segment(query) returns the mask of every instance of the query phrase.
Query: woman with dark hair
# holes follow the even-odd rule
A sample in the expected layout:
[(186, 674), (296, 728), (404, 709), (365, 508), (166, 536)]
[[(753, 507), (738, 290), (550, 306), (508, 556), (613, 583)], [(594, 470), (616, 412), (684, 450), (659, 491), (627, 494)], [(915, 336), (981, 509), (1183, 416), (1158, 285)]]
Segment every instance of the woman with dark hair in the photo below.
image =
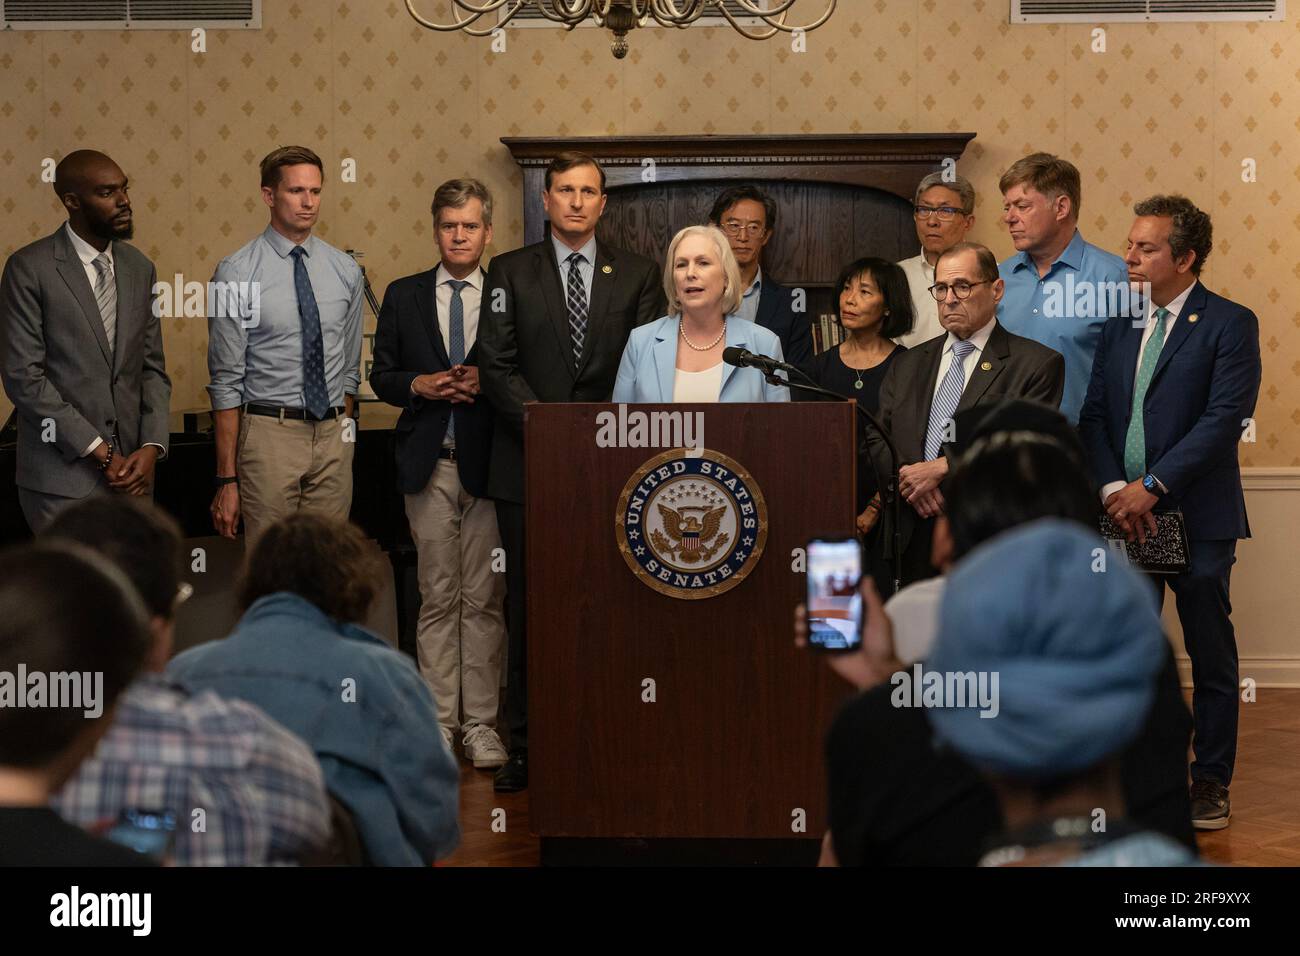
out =
[[(841, 344), (814, 357), (811, 372), (816, 384), (856, 401), (860, 409), (875, 414), (879, 409), (880, 388), (891, 362), (906, 349), (892, 340), (911, 331), (915, 317), (906, 273), (897, 265), (880, 258), (868, 257), (855, 260), (842, 270), (838, 279), (837, 317), (847, 336)], [(891, 576), (880, 555), (878, 523), (881, 504), (875, 465), (859, 444), (855, 514), (857, 530), (865, 538), (868, 564), (882, 589)]]
[(221, 696), (250, 701), (307, 743), (319, 760), (329, 794), (349, 813), (358, 833), (367, 862), (377, 865), (426, 866), (452, 850), (458, 839), (459, 767), (439, 732), (435, 698), (412, 661), (360, 625), (383, 586), (381, 553), (357, 526), (322, 514), (299, 511), (268, 526), (251, 549), (240, 590), (242, 616), (230, 636), (191, 648), (170, 661), (167, 675), (193, 689), (210, 688)]

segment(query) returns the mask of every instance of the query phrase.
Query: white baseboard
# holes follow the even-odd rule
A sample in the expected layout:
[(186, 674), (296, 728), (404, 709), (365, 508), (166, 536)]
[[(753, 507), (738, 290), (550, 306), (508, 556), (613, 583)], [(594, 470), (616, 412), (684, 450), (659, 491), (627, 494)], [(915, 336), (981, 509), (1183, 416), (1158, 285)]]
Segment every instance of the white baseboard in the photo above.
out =
[[(1253, 678), (1258, 689), (1291, 689), (1300, 688), (1300, 658), (1240, 658), (1238, 670), (1240, 679)], [(1190, 689), (1193, 685), (1190, 659), (1182, 655), (1175, 655), (1182, 686)]]

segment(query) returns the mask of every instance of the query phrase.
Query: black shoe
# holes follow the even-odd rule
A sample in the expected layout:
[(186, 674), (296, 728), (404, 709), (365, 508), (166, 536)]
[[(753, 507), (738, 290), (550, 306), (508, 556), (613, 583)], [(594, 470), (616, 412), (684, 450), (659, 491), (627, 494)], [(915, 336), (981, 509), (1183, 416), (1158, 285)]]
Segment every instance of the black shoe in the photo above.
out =
[(493, 787), (495, 792), (516, 792), (526, 789), (528, 785), (528, 764), (526, 751), (511, 751), (507, 762), (495, 773)]
[(1231, 812), (1228, 788), (1222, 786), (1211, 780), (1197, 780), (1192, 783), (1190, 792), (1192, 821), (1195, 830), (1218, 830), (1226, 828), (1229, 824)]

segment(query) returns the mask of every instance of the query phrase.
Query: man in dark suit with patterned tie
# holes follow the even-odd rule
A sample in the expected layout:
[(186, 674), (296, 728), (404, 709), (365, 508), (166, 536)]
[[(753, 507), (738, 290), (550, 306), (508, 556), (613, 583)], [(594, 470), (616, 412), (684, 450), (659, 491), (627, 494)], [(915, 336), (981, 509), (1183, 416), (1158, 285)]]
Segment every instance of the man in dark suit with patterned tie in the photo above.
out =
[[(896, 572), (903, 585), (938, 574), (930, 561), (934, 522), (945, 506), (940, 486), (947, 473), (951, 445), (957, 438), (952, 418), (962, 411), (1008, 398), (1028, 399), (1058, 408), (1064, 387), (1064, 359), (1059, 353), (1036, 342), (1007, 332), (995, 319), (1004, 287), (992, 252), (980, 244), (961, 242), (942, 254), (936, 263), (936, 283), (932, 289), (946, 333), (902, 353), (892, 364), (882, 384), (880, 418), (896, 444), (900, 460), (898, 489), (905, 499), (901, 507), (902, 567)], [(873, 458), (882, 463), (877, 443), (872, 442)], [(882, 540), (892, 538), (887, 527)]]
[(492, 236), (492, 197), (484, 185), (474, 179), (452, 179), (436, 189), (431, 210), (441, 260), (433, 269), (390, 282), (378, 318), (370, 383), (380, 399), (403, 410), (395, 428), (398, 480), (417, 553), (421, 598), (416, 652), (421, 673), (435, 695), (443, 738), (452, 750), (455, 733), (461, 732), (465, 756), (478, 769), (498, 769), (508, 757), (496, 731), (501, 661), (505, 638), (503, 610), (504, 580), (492, 562), (500, 541), (494, 504), (487, 496), (488, 463), (493, 431), (493, 408), (479, 395), (478, 340), (485, 275), (479, 261)]
[(659, 268), (650, 260), (596, 241), (595, 230), (606, 203), (605, 175), (595, 158), (575, 151), (558, 154), (548, 166), (542, 198), (551, 233), (542, 241), (493, 258), (489, 267), (479, 334), (479, 360), (483, 393), (497, 410), (487, 493), (497, 500), (498, 522), (506, 555), (508, 650), (506, 717), (510, 738), (510, 759), (496, 776), (495, 789), (514, 792), (527, 786), (527, 738), (523, 415), (526, 402), (604, 402), (610, 399), (625, 344), (632, 329), (663, 315), (665, 306)]
[(1212, 293), (1198, 279), (1213, 243), (1211, 218), (1185, 197), (1159, 195), (1137, 203), (1125, 258), (1131, 283), (1150, 284), (1141, 319), (1123, 315), (1110, 318), (1102, 331), (1079, 426), (1106, 511), (1131, 536), (1144, 538), (1155, 530), (1153, 512), (1178, 509), (1183, 513), (1189, 545), (1189, 568), (1182, 574), (1152, 577), (1162, 602), (1166, 581), (1173, 592), (1193, 673), (1194, 759), (1190, 769), (1193, 826), (1207, 831), (1227, 827), (1230, 817), (1229, 786), (1235, 762), (1238, 715), (1238, 663), (1234, 629), (1230, 620), (1229, 579), (1237, 539), (1250, 537), (1238, 460), (1238, 445), (1254, 411), (1262, 376), (1258, 322), (1251, 310)]
[(55, 233), (14, 252), (6, 264), (0, 288), (0, 366), (6, 392), (18, 412), (17, 482), (20, 504), (31, 529), (37, 533), (65, 506), (90, 495), (112, 491), (136, 495), (151, 494), (156, 461), (166, 454), (171, 383), (165, 370), (160, 320), (153, 310), (154, 263), (127, 242), (133, 234), (133, 221), (126, 174), (108, 156), (90, 149), (71, 152), (56, 166), (54, 188), (69, 218)]

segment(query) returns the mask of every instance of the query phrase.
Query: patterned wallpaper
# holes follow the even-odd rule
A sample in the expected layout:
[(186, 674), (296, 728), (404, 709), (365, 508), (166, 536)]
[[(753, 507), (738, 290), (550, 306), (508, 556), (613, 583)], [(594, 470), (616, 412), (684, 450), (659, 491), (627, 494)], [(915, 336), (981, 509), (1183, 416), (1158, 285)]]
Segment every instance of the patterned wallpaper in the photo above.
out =
[[(160, 277), (209, 278), (217, 261), (261, 230), (267, 218), (257, 190), (257, 161), (276, 145), (300, 142), (315, 147), (328, 164), (320, 235), (337, 245), (361, 250), (379, 296), (390, 279), (427, 267), (435, 253), (427, 209), (434, 186), (452, 175), (477, 174), (498, 196), (495, 250), (510, 249), (522, 237), (518, 171), (498, 138), (509, 135), (838, 132), (972, 130), (978, 133), (961, 167), (979, 189), (976, 235), (1002, 257), (1013, 250), (999, 219), (998, 174), (1017, 157), (1036, 148), (1062, 154), (1080, 166), (1084, 180), (1081, 227), (1088, 240), (1121, 251), (1133, 201), (1156, 190), (1185, 192), (1215, 217), (1215, 249), (1203, 276), (1212, 289), (1249, 304), (1261, 317), (1264, 369), (1256, 444), (1242, 446), (1245, 465), (1300, 466), (1300, 211), (1283, 197), (1297, 194), (1300, 166), (1300, 18), (1281, 24), (1118, 24), (1108, 27), (1106, 53), (1092, 52), (1091, 25), (1011, 26), (1007, 0), (842, 0), (830, 23), (807, 37), (807, 52), (792, 52), (789, 41), (750, 42), (727, 29), (639, 30), (626, 60), (613, 60), (604, 31), (512, 30), (501, 54), (486, 40), (423, 31), (396, 0), (266, 0), (261, 31), (212, 32), (205, 53), (191, 53), (189, 35), (178, 32), (13, 32), (0, 34), (0, 171), (4, 175), (2, 255), (52, 230), (63, 219), (49, 185), (40, 180), (41, 161), (85, 145), (111, 154), (132, 178), (138, 245), (156, 261)], [(205, 322), (177, 317), (164, 323), (168, 364), (175, 381), (174, 408), (206, 405)], [(357, 160), (357, 183), (339, 182), (339, 163), (347, 156)], [(1242, 161), (1256, 160), (1257, 182), (1242, 182)]]

